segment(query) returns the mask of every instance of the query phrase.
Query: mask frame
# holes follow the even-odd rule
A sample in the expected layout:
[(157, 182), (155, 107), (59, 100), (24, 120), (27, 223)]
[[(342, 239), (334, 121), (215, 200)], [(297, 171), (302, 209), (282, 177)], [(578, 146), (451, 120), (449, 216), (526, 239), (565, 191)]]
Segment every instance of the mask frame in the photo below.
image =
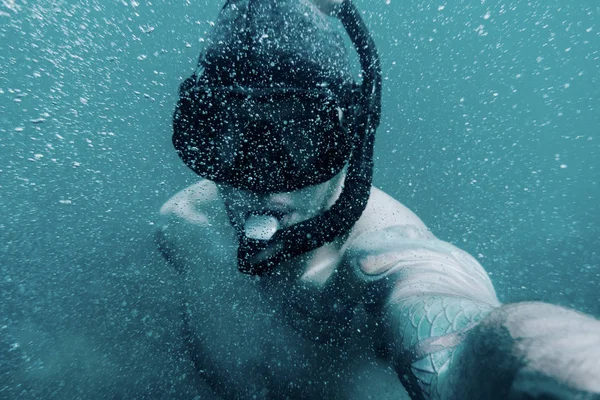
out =
[(350, 126), (354, 119), (356, 97), (359, 93), (355, 86), (344, 92), (349, 94), (340, 102), (330, 89), (218, 87), (198, 83), (198, 79), (193, 75), (180, 86), (180, 97), (173, 119), (173, 144), (182, 160), (199, 175), (207, 179), (259, 194), (293, 191), (327, 181), (341, 171), (349, 158), (353, 142)]

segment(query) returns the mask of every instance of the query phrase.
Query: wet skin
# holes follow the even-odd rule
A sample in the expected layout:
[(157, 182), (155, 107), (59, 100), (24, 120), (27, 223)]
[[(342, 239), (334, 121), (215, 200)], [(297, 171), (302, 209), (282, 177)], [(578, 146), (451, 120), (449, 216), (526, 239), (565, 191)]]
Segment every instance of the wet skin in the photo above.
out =
[[(380, 348), (382, 340), (380, 313), (366, 310), (373, 307), (362, 300), (364, 293), (375, 289), (378, 274), (384, 274), (387, 267), (380, 260), (373, 262), (368, 238), (393, 226), (409, 232), (422, 232), (428, 237), (426, 227), (414, 214), (379, 190), (374, 189), (366, 211), (348, 236), (289, 262), (272, 275), (261, 279), (244, 276), (237, 271), (236, 258), (237, 235), (234, 229), (243, 229), (244, 218), (250, 214), (279, 212), (282, 227), (308, 219), (332, 204), (337, 197), (343, 179), (341, 175), (326, 183), (295, 192), (261, 196), (225, 186), (218, 187), (207, 181), (200, 182), (174, 197), (161, 209), (163, 240), (182, 264), (189, 301), (191, 335), (207, 369), (214, 368), (205, 378), (213, 390), (226, 398), (249, 398), (258, 394), (264, 398), (275, 398), (300, 396), (338, 398), (379, 398), (407, 396), (389, 359)], [(194, 242), (191, 254), (185, 244)], [(253, 385), (239, 385), (239, 382), (253, 382)], [(366, 259), (361, 264), (356, 261), (362, 256)]]
[(248, 214), (277, 213), (282, 226), (301, 221), (328, 207), (338, 195), (341, 180), (334, 181), (298, 192), (261, 196), (202, 181), (173, 196), (161, 209), (160, 244), (168, 260), (181, 271), (181, 283), (186, 309), (187, 338), (200, 380), (211, 391), (207, 398), (316, 398), (365, 399), (408, 398), (407, 390), (416, 399), (503, 399), (542, 393), (557, 399), (590, 396), (600, 391), (600, 322), (578, 313), (543, 303), (523, 303), (501, 306), (486, 272), (469, 254), (433, 236), (415, 214), (374, 187), (367, 208), (349, 235), (281, 265), (274, 274), (260, 278), (246, 276), (237, 271), (237, 234)]

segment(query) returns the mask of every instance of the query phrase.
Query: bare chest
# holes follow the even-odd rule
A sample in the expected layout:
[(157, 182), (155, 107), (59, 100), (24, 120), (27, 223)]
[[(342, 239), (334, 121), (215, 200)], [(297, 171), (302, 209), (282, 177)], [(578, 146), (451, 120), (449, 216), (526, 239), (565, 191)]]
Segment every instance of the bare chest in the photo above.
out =
[(396, 398), (403, 390), (393, 371), (375, 355), (374, 342), (365, 310), (341, 284), (329, 285), (314, 279), (294, 280), (284, 274), (276, 274), (268, 278), (254, 278), (239, 273), (235, 264), (236, 243), (221, 240), (210, 248), (219, 250), (219, 257), (204, 255), (205, 262), (188, 269), (183, 279), (187, 302), (187, 322), (189, 340), (196, 355), (197, 368), (210, 386), (224, 398), (348, 398), (357, 399), (368, 398), (385, 399), (387, 391)]

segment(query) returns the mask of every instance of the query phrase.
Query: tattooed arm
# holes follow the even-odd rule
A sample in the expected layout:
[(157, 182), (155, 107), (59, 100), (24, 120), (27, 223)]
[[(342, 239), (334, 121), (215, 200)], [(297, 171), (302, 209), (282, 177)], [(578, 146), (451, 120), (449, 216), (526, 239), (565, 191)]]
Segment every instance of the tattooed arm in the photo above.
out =
[(387, 356), (413, 399), (597, 399), (600, 394), (600, 322), (583, 314), (544, 303), (520, 303), (502, 306), (497, 300), (491, 281), (479, 263), (468, 254), (421, 229), (403, 226), (389, 228), (375, 234), (364, 235), (355, 246), (354, 272), (362, 275), (361, 280), (371, 282), (369, 291), (377, 298), (385, 299), (376, 308), (385, 322), (383, 335)]

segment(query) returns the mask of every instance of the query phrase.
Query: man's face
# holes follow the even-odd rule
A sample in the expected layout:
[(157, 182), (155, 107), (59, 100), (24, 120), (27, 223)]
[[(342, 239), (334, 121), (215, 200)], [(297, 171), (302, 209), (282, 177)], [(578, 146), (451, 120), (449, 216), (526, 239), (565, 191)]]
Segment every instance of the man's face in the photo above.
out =
[(343, 171), (331, 179), (318, 185), (310, 186), (291, 192), (268, 194), (257, 194), (250, 191), (234, 188), (225, 184), (218, 184), (218, 188), (226, 206), (232, 224), (237, 230), (242, 229), (247, 218), (253, 215), (274, 215), (279, 221), (280, 229), (284, 229), (290, 226), (309, 219), (323, 212), (333, 204), (339, 195), (344, 175)]

